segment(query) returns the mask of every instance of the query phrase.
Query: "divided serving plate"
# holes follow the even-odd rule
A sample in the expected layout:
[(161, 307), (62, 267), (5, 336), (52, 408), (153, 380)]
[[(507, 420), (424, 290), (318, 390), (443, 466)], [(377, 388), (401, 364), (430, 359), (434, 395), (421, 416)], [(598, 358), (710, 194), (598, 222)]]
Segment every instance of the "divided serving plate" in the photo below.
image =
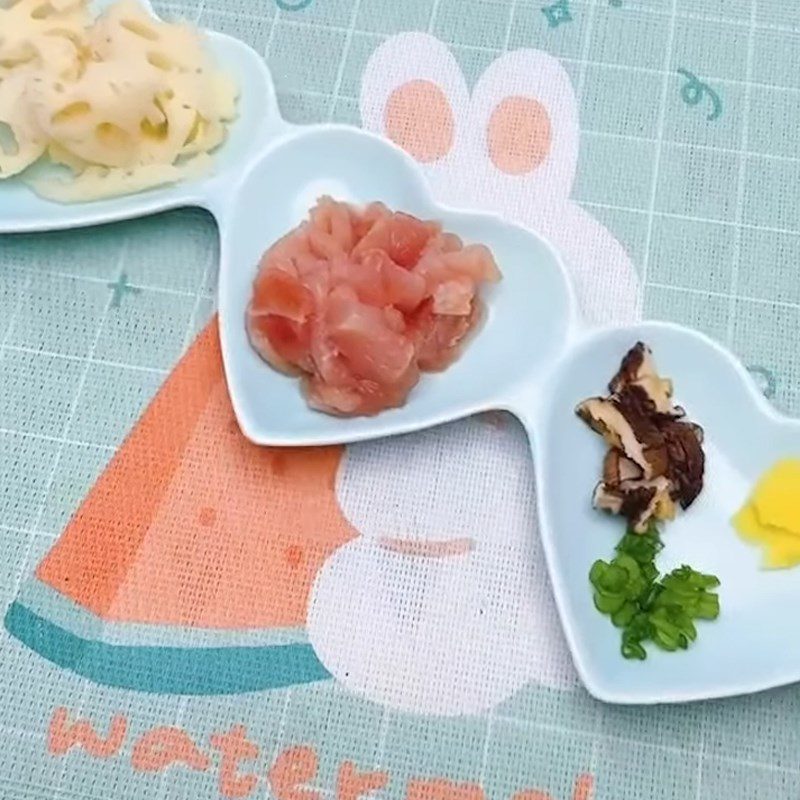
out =
[[(232, 71), (241, 88), (240, 115), (218, 155), (215, 175), (118, 199), (66, 206), (39, 199), (20, 182), (0, 184), (0, 233), (78, 227), (145, 215), (185, 205), (209, 209), (219, 224), (221, 243), (219, 302), (220, 329), (226, 374), (236, 416), (245, 435), (259, 445), (300, 446), (348, 442), (405, 433), (491, 409), (509, 410), (521, 420), (529, 434), (537, 481), (540, 530), (560, 618), (578, 671), (590, 694), (615, 703), (677, 702), (745, 693), (800, 680), (800, 649), (791, 644), (800, 634), (800, 570), (761, 571), (758, 551), (740, 541), (729, 523), (761, 473), (781, 456), (800, 455), (800, 422), (781, 416), (766, 401), (745, 369), (730, 353), (701, 334), (675, 325), (652, 323), (592, 331), (582, 323), (569, 277), (558, 254), (538, 235), (494, 216), (436, 205), (416, 164), (393, 144), (358, 129), (331, 125), (296, 127), (281, 120), (270, 76), (262, 59), (243, 43), (222, 34), (208, 33), (217, 61)], [(405, 406), (370, 418), (338, 419), (309, 410), (296, 381), (272, 370), (250, 348), (244, 328), (245, 311), (258, 260), (269, 245), (301, 221), (320, 194), (358, 203), (377, 200), (417, 216), (439, 219), (462, 238), (490, 246), (503, 273), (503, 280), (486, 293), (487, 317), (458, 362), (441, 375), (425, 375)], [(619, 653), (619, 633), (595, 610), (587, 575), (595, 558), (611, 558), (621, 524), (591, 509), (590, 497), (598, 476), (605, 446), (573, 414), (577, 402), (602, 393), (625, 352), (640, 339), (652, 347), (661, 374), (675, 379), (677, 400), (706, 431), (706, 486), (697, 503), (668, 526), (659, 565), (663, 572), (684, 562), (720, 577), (720, 619), (703, 625), (698, 641), (682, 654), (665, 654), (652, 649), (646, 662), (626, 662)]]

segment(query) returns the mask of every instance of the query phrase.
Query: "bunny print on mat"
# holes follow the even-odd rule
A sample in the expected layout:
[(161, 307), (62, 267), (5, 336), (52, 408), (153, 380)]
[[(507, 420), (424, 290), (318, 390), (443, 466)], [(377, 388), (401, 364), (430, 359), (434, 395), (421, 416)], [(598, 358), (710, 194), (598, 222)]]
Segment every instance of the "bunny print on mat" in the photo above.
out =
[(369, 59), (362, 82), (360, 103), (363, 127), (392, 139), (421, 163), (437, 201), (495, 211), (551, 240), (571, 271), (585, 318), (591, 323), (632, 322), (640, 316), (640, 287), (635, 267), (620, 244), (605, 227), (569, 197), (577, 168), (580, 136), (577, 101), (569, 76), (557, 59), (541, 51), (526, 49), (503, 54), (486, 69), (470, 95), (462, 71), (446, 45), (426, 33), (404, 33), (387, 40)]
[(308, 615), (308, 636), (320, 661), (343, 685), (380, 703), (409, 711), (448, 715), (477, 712), (495, 706), (525, 684), (535, 682), (561, 689), (575, 687), (577, 679), (560, 632), (536, 529), (533, 473), (528, 447), (520, 426), (510, 420), (491, 421), (484, 416), (406, 437), (350, 446), (340, 468), (337, 491), (344, 515), (361, 536), (338, 549), (323, 566), (312, 592)]
[[(478, 712), (499, 704), (528, 682), (568, 690), (578, 683), (559, 628), (536, 529), (533, 471), (524, 431), (514, 421), (500, 416), (468, 420), (404, 438), (349, 446), (338, 475), (337, 494), (344, 514), (361, 537), (342, 546), (323, 566), (312, 593), (308, 617), (309, 638), (320, 660), (340, 682), (380, 703), (410, 711), (448, 715)], [(505, 54), (487, 68), (470, 97), (462, 72), (446, 46), (426, 33), (406, 33), (391, 38), (371, 55), (361, 85), (361, 112), (364, 127), (392, 139), (422, 164), (437, 200), (497, 211), (549, 238), (564, 255), (577, 286), (584, 313), (592, 322), (631, 321), (639, 315), (639, 287), (635, 269), (621, 246), (603, 226), (569, 198), (576, 169), (579, 140), (577, 104), (568, 75), (554, 58), (532, 49)]]

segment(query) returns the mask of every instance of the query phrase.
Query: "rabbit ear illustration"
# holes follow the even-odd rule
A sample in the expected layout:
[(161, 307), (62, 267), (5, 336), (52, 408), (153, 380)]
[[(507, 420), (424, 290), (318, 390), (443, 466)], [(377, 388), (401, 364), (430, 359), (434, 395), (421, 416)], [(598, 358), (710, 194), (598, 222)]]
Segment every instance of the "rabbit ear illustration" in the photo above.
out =
[(390, 38), (375, 50), (369, 60), (362, 78), (360, 104), (363, 127), (388, 138), (403, 148), (419, 162), (432, 179), (432, 185), (445, 190), (454, 174), (453, 161), (462, 149), (465, 132), (464, 118), (469, 106), (469, 93), (460, 68), (447, 47), (437, 39), (425, 33), (404, 33)]
[(543, 210), (537, 228), (561, 253), (574, 281), (578, 299), (587, 322), (598, 325), (628, 323), (641, 317), (642, 295), (637, 271), (623, 246), (600, 222), (575, 202), (568, 202), (558, 208)]
[(577, 102), (569, 76), (555, 57), (530, 48), (505, 54), (488, 66), (470, 97), (461, 70), (445, 44), (425, 33), (408, 33), (391, 37), (372, 54), (362, 80), (361, 111), (364, 127), (397, 142), (421, 164), (437, 200), (458, 206), (468, 204), (498, 213), (541, 234), (558, 248), (574, 279), (580, 303), (589, 323), (628, 322), (641, 316), (639, 277), (624, 248), (601, 223), (570, 199), (577, 163), (580, 137)]
[(557, 59), (537, 50), (520, 50), (501, 56), (487, 68), (473, 92), (470, 118), (466, 127), (471, 139), (466, 159), (480, 171), (482, 203), (543, 235), (560, 251), (572, 275), (583, 311), (591, 324), (629, 321), (640, 316), (640, 295), (638, 275), (624, 249), (608, 230), (569, 197), (576, 172), (580, 136), (577, 104), (570, 78)]
[(369, 60), (362, 78), (360, 104), (363, 127), (387, 137), (405, 149), (419, 161), (425, 164), (445, 159), (463, 133), (463, 125), (458, 124), (457, 114), (468, 107), (469, 94), (460, 68), (447, 47), (437, 39), (425, 33), (406, 33), (392, 37), (376, 49)]
[(507, 215), (518, 216), (520, 211), (534, 203), (557, 202), (569, 196), (575, 175), (579, 142), (577, 103), (569, 77), (558, 61), (545, 53), (534, 50), (519, 50), (500, 57), (487, 68), (473, 91), (468, 129), (471, 140), (467, 157), (472, 164), (482, 165), (486, 173), (486, 184)]

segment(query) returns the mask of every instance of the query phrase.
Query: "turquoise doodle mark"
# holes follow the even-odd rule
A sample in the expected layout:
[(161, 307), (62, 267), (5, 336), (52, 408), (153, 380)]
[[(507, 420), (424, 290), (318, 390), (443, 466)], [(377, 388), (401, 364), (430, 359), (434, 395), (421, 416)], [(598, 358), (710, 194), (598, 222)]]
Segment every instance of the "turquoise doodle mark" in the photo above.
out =
[(773, 372), (767, 368), (762, 366), (755, 365), (746, 367), (755, 379), (759, 387), (767, 399), (771, 399), (775, 397), (777, 386), (777, 380)]
[(695, 75), (692, 72), (678, 67), (677, 72), (688, 80), (681, 89), (681, 96), (683, 100), (687, 105), (694, 106), (700, 103), (705, 95), (711, 100), (713, 107), (711, 113), (707, 116), (707, 120), (713, 121), (720, 117), (722, 113), (722, 102), (718, 94), (707, 84), (703, 82)]
[(619, 8), (623, 6), (623, 0), (609, 0), (609, 5), (616, 8)]
[(113, 290), (113, 294), (111, 304), (111, 308), (119, 308), (125, 293), (138, 294), (142, 291), (139, 288), (129, 285), (127, 275), (123, 272), (116, 282), (107, 284), (109, 288)]
[(314, 0), (276, 0), (276, 4), (278, 8), (284, 11), (298, 11), (303, 9), (310, 5)]
[(559, 1), (549, 6), (545, 6), (540, 9), (548, 21), (549, 27), (554, 28), (558, 27), (561, 23), (569, 22), (573, 19), (570, 13), (569, 6), (569, 0), (557, 0)]

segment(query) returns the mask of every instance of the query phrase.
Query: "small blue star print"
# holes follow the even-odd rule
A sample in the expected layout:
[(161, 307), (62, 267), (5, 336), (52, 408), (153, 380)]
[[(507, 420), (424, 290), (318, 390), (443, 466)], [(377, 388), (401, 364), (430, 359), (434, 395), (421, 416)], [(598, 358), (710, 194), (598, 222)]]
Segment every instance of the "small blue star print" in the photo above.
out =
[(115, 283), (109, 283), (107, 287), (113, 290), (113, 295), (110, 304), (112, 308), (119, 308), (125, 293), (138, 294), (141, 290), (128, 284), (127, 274), (123, 272)]
[(542, 12), (546, 17), (551, 28), (555, 28), (563, 23), (572, 21), (572, 17), (569, 8), (569, 0), (557, 0), (559, 1), (549, 6), (542, 7)]

